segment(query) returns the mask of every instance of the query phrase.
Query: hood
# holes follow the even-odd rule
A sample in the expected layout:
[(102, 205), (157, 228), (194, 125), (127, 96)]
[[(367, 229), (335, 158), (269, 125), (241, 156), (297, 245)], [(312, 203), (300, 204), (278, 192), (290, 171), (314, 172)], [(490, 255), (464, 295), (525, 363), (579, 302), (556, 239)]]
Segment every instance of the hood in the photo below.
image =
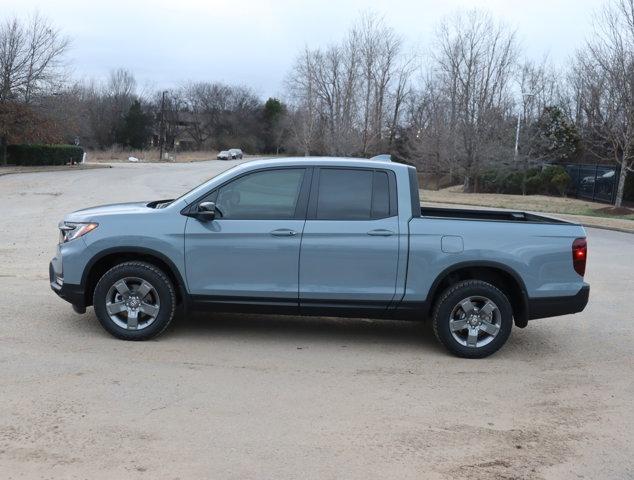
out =
[(64, 221), (75, 222), (85, 222), (94, 220), (98, 217), (123, 214), (144, 213), (155, 211), (153, 208), (148, 207), (148, 202), (135, 202), (133, 203), (121, 203), (92, 207), (76, 211), (67, 215), (64, 219)]

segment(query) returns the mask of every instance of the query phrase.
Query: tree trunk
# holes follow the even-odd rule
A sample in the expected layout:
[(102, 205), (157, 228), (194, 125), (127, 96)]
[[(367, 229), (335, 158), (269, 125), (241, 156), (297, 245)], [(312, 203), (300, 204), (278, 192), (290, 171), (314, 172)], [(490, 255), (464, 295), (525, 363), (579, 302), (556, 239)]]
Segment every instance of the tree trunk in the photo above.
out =
[(0, 165), (5, 166), (7, 165), (7, 139), (6, 135), (3, 135), (0, 139)]
[(463, 184), (463, 192), (466, 193), (470, 193), (471, 191), (471, 178), (469, 172), (468, 172), (466, 173), (465, 174)]
[(615, 203), (615, 207), (621, 207), (624, 193), (625, 181), (626, 181), (627, 173), (628, 172), (624, 163), (621, 168), (618, 185), (616, 198)]

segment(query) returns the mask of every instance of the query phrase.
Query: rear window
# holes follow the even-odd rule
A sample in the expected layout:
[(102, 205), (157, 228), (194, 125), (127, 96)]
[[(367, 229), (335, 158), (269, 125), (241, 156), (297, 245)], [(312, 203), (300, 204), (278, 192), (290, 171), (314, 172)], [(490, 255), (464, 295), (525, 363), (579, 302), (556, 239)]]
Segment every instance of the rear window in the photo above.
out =
[(316, 212), (316, 219), (343, 220), (368, 220), (374, 218), (384, 218), (390, 216), (390, 188), (387, 172), (358, 169), (321, 168), (319, 176), (318, 194)]

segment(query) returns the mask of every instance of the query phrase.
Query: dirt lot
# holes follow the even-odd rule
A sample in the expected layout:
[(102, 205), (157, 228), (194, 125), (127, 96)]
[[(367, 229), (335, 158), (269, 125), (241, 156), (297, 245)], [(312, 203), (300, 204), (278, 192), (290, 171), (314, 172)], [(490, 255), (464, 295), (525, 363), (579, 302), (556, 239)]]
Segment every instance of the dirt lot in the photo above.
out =
[(514, 329), (506, 348), (487, 360), (471, 361), (450, 357), (436, 343), (429, 329), (422, 324), (378, 321), (275, 317), (259, 315), (217, 315), (182, 318), (156, 342), (132, 343), (112, 339), (99, 326), (91, 309), (81, 317), (50, 291), (46, 270), (57, 239), (56, 224), (65, 212), (99, 203), (165, 198), (186, 190), (234, 162), (202, 162), (189, 164), (120, 164), (111, 169), (5, 175), (0, 178), (0, 192), (3, 204), (0, 226), (0, 467), (1, 478), (143, 478), (367, 479), (371, 478), (424, 479), (546, 478), (627, 479), (634, 478), (634, 381), (634, 330), (631, 300), (634, 289), (634, 235), (589, 228), (590, 253), (587, 277), (592, 286), (590, 306), (580, 315), (534, 321), (525, 329)]

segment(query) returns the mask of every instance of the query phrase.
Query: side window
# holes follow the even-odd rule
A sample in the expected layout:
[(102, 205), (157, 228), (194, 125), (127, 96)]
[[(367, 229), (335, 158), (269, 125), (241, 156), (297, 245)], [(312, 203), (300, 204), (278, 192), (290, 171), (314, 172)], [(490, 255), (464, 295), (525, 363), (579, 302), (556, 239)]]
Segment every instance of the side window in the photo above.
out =
[(372, 218), (384, 218), (390, 216), (390, 189), (388, 176), (387, 172), (358, 169), (321, 168), (319, 175), (319, 182), (317, 198), (316, 219), (343, 220), (368, 220)]
[(294, 217), (305, 169), (299, 168), (297, 169), (278, 169), (251, 173), (237, 179), (219, 189), (215, 202), (224, 219), (290, 219)]

